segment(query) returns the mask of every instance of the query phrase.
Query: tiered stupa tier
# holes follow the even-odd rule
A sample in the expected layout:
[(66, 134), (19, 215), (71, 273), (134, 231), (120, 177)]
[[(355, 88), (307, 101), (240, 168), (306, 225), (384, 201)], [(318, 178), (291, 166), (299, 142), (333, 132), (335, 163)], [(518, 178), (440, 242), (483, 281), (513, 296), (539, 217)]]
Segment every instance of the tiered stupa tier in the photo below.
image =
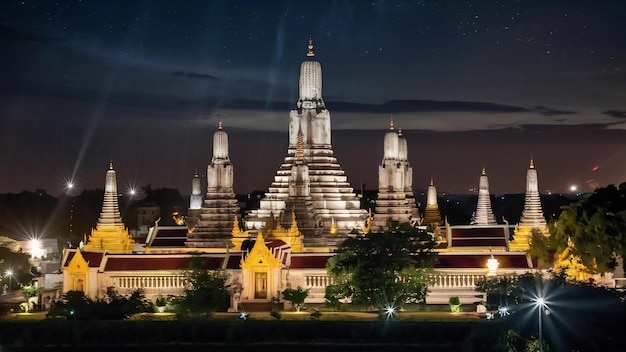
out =
[(485, 226), (496, 225), (497, 223), (491, 207), (491, 204), (488, 179), (485, 168), (483, 167), (479, 183), (479, 192), (478, 197), (477, 208), (472, 218), (471, 225), (481, 225)]
[(112, 162), (109, 165), (109, 169), (106, 174), (105, 187), (102, 210), (95, 229), (93, 229), (88, 239), (82, 248), (87, 251), (100, 250), (104, 250), (116, 254), (128, 254), (133, 252), (135, 242), (123, 222), (121, 216), (119, 209), (116, 175)]
[[(232, 248), (232, 236), (233, 222), (238, 215), (240, 210), (236, 201), (233, 185), (234, 170), (229, 157), (228, 136), (222, 127), (221, 121), (213, 137), (213, 155), (211, 164), (207, 168), (207, 191), (201, 206), (197, 219), (191, 219), (185, 247), (202, 248)], [(197, 186), (199, 182), (197, 176), (192, 183), (192, 200), (189, 204), (197, 206)]]
[(435, 187), (434, 182), (431, 177), (430, 184), (427, 191), (427, 201), (422, 223), (424, 225), (432, 225), (430, 224), (442, 225), (443, 223), (440, 211), (438, 207), (437, 192)]
[(368, 214), (360, 208), (360, 202), (349, 183), (345, 174), (334, 155), (331, 143), (331, 126), (330, 115), (322, 98), (322, 72), (320, 63), (314, 60), (313, 46), (310, 40), (306, 59), (300, 66), (299, 97), (296, 108), (290, 112), (289, 135), (289, 145), (287, 154), (264, 198), (261, 200), (259, 209), (251, 211), (245, 219), (246, 228), (252, 231), (257, 231), (277, 221), (283, 228), (291, 227), (291, 213), (295, 213), (298, 228), (304, 234), (304, 248), (333, 248), (345, 238), (349, 232), (362, 229)]
[(532, 230), (537, 230), (544, 234), (548, 234), (547, 225), (542, 209), (538, 187), (538, 175), (531, 157), (529, 169), (527, 169), (525, 203), (524, 208), (520, 221), (517, 225), (514, 234), (514, 240), (509, 243), (509, 249), (512, 251), (525, 251), (529, 249), (531, 234)]
[(385, 134), (384, 143), (384, 155), (378, 171), (379, 179), (379, 189), (372, 226), (372, 231), (381, 231), (387, 229), (388, 221), (392, 221), (400, 223), (410, 223), (414, 224), (419, 222), (419, 214), (414, 198), (412, 186), (412, 168), (408, 161), (408, 155), (407, 141), (402, 135), (402, 130), (394, 131), (393, 118), (390, 121), (390, 130)]

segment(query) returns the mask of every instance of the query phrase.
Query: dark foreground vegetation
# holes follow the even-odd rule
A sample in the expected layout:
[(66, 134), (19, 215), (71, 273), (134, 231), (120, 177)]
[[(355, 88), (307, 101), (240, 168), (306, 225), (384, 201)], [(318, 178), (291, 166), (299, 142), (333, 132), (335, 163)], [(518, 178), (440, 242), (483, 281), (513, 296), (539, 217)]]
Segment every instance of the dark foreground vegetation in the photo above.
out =
[[(128, 351), (150, 348), (156, 351), (165, 346), (188, 351), (212, 346), (211, 350), (250, 350), (251, 346), (262, 346), (254, 351), (282, 351), (289, 346), (314, 344), (318, 346), (327, 346), (331, 350), (342, 345), (342, 350), (377, 351), (385, 350), (404, 351), (409, 350), (434, 351), (525, 351), (528, 340), (520, 336), (531, 336), (537, 330), (535, 313), (528, 316), (520, 312), (500, 319), (451, 322), (433, 322), (398, 320), (356, 321), (345, 321), (241, 320), (235, 317), (206, 319), (202, 318), (167, 321), (139, 320), (117, 321), (78, 321), (56, 320), (26, 321), (0, 321), (0, 345), (3, 351), (56, 350), (62, 348), (66, 351), (82, 350), (88, 347), (90, 351), (120, 349)], [(588, 334), (577, 327), (570, 330), (565, 325), (557, 329), (545, 327), (544, 338), (551, 345), (550, 351), (622, 351), (626, 340), (622, 333), (624, 318), (601, 324), (604, 331), (600, 334), (597, 330), (599, 321), (594, 319), (590, 321), (596, 327)], [(620, 311), (610, 317), (623, 316)]]
[(394, 344), (429, 347), (448, 347), (452, 350), (483, 351), (495, 350), (487, 346), (496, 344), (499, 335), (504, 337), (505, 325), (488, 321), (443, 323), (437, 322), (372, 321), (282, 321), (222, 319), (189, 319), (176, 321), (67, 321), (57, 320), (0, 322), (0, 346), (38, 348), (45, 347), (52, 348), (62, 346), (115, 346), (134, 345), (141, 346), (152, 345), (255, 344), (273, 344), (271, 345), (312, 343), (321, 344)]

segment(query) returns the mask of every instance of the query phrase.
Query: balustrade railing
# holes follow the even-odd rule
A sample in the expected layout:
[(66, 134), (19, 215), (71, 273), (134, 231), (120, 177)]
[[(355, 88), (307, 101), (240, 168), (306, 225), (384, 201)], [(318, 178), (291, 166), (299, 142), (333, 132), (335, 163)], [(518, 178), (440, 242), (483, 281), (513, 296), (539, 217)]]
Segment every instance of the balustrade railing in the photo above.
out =
[(309, 275), (305, 276), (305, 283), (307, 288), (324, 288), (329, 285), (332, 284), (332, 278), (330, 278), (324, 275)]
[(467, 289), (474, 290), (476, 286), (476, 282), (481, 279), (485, 279), (485, 275), (475, 274), (438, 274), (430, 276), (433, 280), (432, 284), (428, 286), (432, 290), (456, 290)]
[(185, 280), (183, 276), (121, 276), (117, 277), (111, 277), (110, 281), (111, 285), (109, 285), (121, 289), (137, 289), (139, 288), (148, 289), (157, 288), (155, 289), (170, 288), (184, 288), (185, 284)]

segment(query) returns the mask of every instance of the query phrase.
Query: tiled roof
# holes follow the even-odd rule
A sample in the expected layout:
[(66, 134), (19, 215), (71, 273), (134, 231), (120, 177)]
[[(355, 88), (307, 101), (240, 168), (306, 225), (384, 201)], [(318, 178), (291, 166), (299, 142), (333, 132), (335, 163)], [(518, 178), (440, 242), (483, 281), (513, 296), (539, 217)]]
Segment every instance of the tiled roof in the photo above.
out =
[(470, 247), (506, 247), (506, 242), (503, 238), (497, 239), (499, 238), (452, 238), (452, 247), (461, 247), (465, 246)]
[(459, 228), (451, 228), (451, 247), (506, 247), (507, 243), (507, 233), (504, 227), (499, 226), (497, 227), (487, 227), (477, 226), (479, 227)]
[(330, 258), (334, 255), (333, 254), (319, 255), (299, 255), (291, 254), (291, 263), (290, 268), (294, 269), (309, 268), (314, 268), (318, 269), (325, 268), (328, 260)]
[[(488, 259), (490, 259), (491, 254), (487, 253), (481, 254), (458, 254), (460, 253), (451, 254), (439, 253), (435, 267), (437, 269), (453, 269), (457, 268), (462, 269), (478, 268), (485, 269), (487, 268), (486, 264)], [(510, 255), (505, 255), (493, 254), (494, 258), (498, 260), (499, 264), (499, 269), (530, 269), (526, 255), (522, 253), (518, 254)]]
[(183, 247), (185, 246), (186, 238), (162, 238), (156, 237), (152, 242), (150, 247)]
[(186, 239), (187, 233), (188, 232), (187, 227), (183, 226), (179, 227), (181, 228), (171, 229), (165, 229), (159, 228), (156, 234), (156, 238), (165, 237), (181, 237)]
[[(104, 257), (105, 253), (103, 252), (94, 252), (85, 251), (81, 252), (81, 254), (90, 267), (99, 267)], [(74, 250), (70, 252), (69, 251), (66, 261), (63, 265), (64, 267), (68, 266), (70, 262), (76, 253), (76, 250)]]
[(226, 269), (240, 269), (241, 264), (241, 260), (243, 256), (243, 254), (236, 254), (232, 255), (231, 253), (228, 258), (226, 265)]
[(178, 226), (176, 227), (160, 227), (156, 228), (156, 232), (153, 237), (148, 244), (148, 247), (185, 247), (185, 243), (187, 239), (187, 235), (188, 229), (184, 226)]
[[(106, 271), (120, 271), (143, 270), (183, 270), (188, 268), (192, 257), (190, 256), (179, 257), (163, 255), (140, 255), (138, 256), (110, 256), (107, 261), (105, 268)], [(206, 269), (221, 269), (225, 257), (202, 257), (203, 265)]]
[(487, 237), (504, 238), (505, 236), (504, 227), (474, 227), (472, 228), (451, 228), (451, 234), (453, 238), (462, 238), (483, 237)]

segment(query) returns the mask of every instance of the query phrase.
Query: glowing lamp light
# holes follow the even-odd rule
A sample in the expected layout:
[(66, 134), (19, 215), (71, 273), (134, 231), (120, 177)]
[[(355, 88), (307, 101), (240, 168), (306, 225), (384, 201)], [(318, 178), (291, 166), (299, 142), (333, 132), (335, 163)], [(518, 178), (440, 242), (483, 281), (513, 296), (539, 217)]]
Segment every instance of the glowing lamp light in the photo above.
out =
[(576, 185), (571, 185), (570, 187), (570, 191), (572, 192), (576, 192), (578, 189)]
[(539, 346), (540, 352), (543, 352), (543, 339), (542, 318), (544, 308), (546, 311), (546, 315), (548, 315), (547, 306), (544, 297), (539, 296), (535, 299), (534, 299), (536, 307), (537, 307), (538, 311), (538, 318)]
[(5, 275), (9, 277), (9, 281), (8, 288), (10, 290), (12, 286), (11, 283), (12, 283), (11, 281), (14, 273), (13, 270), (9, 269), (5, 271)]
[(42, 257), (44, 255), (44, 251), (41, 240), (35, 238), (31, 238), (33, 239), (30, 239), (28, 247), (31, 255), (36, 258)]
[(490, 259), (487, 260), (488, 276), (496, 276), (497, 274), (497, 270), (499, 266), (499, 261), (491, 255)]
[(387, 306), (384, 308), (384, 312), (386, 319), (391, 319), (395, 317), (396, 313), (396, 308), (393, 306)]

